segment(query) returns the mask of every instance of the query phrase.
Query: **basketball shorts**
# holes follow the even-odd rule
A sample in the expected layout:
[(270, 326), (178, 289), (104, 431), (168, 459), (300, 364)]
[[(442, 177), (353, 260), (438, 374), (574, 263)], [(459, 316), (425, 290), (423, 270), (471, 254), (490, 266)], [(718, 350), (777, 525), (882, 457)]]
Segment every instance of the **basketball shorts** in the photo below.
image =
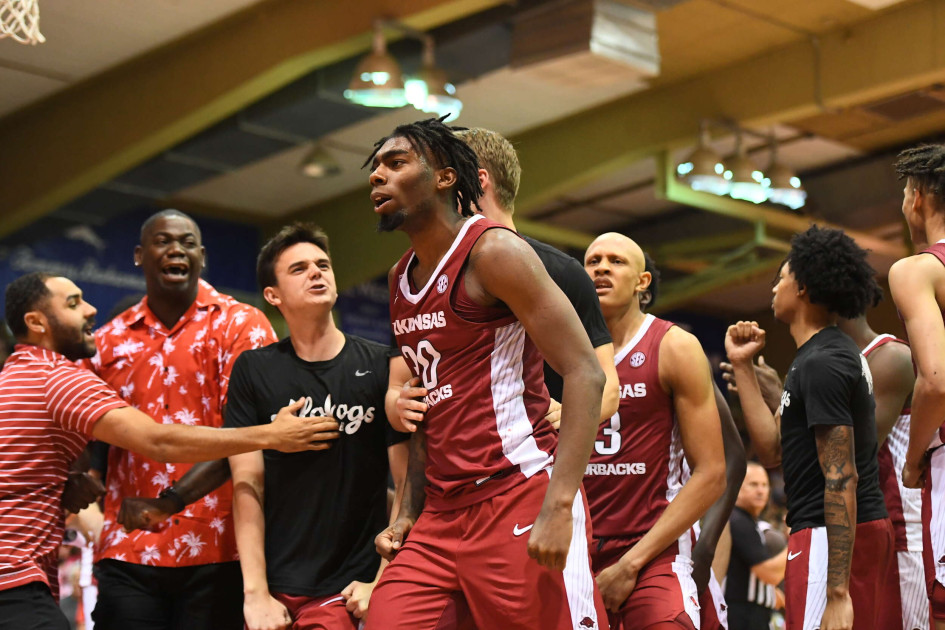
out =
[(711, 572), (707, 588), (699, 596), (701, 619), (701, 630), (729, 630), (728, 622), (727, 607), (722, 589), (713, 572)]
[[(701, 630), (699, 597), (692, 575), (691, 551), (693, 536), (691, 531), (687, 531), (667, 549), (652, 560), (639, 572), (634, 589), (616, 614), (608, 611), (611, 630), (631, 630), (637, 628), (645, 628), (658, 623), (678, 620), (688, 622), (693, 630)], [(593, 555), (593, 564), (595, 575), (619, 560), (633, 546), (629, 540), (617, 538), (600, 539)]]
[(272, 593), (273, 597), (285, 605), (292, 619), (289, 630), (358, 630), (360, 622), (347, 611), (345, 598), (340, 595), (335, 595), (317, 598), (290, 595), (279, 593)]
[[(857, 524), (849, 586), (854, 609), (854, 630), (883, 630), (901, 627), (901, 619), (895, 606), (889, 605), (891, 593), (898, 593), (899, 589), (894, 552), (894, 535), (891, 523), (888, 518)], [(828, 555), (826, 527), (803, 529), (790, 535), (788, 542), (788, 557), (785, 578), (785, 630), (815, 630), (819, 628), (826, 605)]]
[(366, 630), (434, 630), (443, 628), (451, 611), (456, 611), (456, 596), (461, 594), (475, 627), (509, 630), (595, 630), (608, 627), (603, 604), (591, 572), (589, 554), (591, 531), (587, 505), (581, 490), (575, 498), (572, 508), (572, 537), (566, 567), (563, 572), (544, 568), (526, 554), (529, 533), (540, 510), (549, 481), (550, 471), (536, 474), (511, 490), (468, 507), (451, 511), (423, 512), (408, 535), (407, 541), (384, 572), (373, 594)]

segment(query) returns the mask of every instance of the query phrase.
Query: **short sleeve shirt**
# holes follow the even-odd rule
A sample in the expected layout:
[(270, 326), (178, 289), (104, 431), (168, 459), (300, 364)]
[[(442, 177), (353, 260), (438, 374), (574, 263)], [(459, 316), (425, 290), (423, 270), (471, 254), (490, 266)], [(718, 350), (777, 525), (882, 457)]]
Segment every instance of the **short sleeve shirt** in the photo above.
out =
[(46, 582), (55, 596), (58, 591), (57, 564), (64, 528), (61, 498), (69, 468), (91, 437), (94, 424), (109, 411), (128, 406), (104, 382), (89, 371), (76, 365), (59, 354), (36, 346), (20, 345), (8, 359), (0, 375), (0, 493), (0, 591), (32, 582)]
[(386, 506), (389, 444), (405, 440), (410, 434), (394, 432), (386, 418), (384, 402), (388, 384), (390, 348), (347, 334), (344, 346), (337, 356), (327, 361), (308, 362), (298, 358), (289, 339), (241, 355), (233, 369), (225, 426), (244, 427), (269, 423), (281, 408), (304, 397), (308, 399), (298, 414), (303, 417), (328, 416), (339, 421), (341, 436), (325, 451), (291, 453), (264, 450), (264, 485), (265, 553), (268, 585), (271, 591), (314, 598), (338, 593), (354, 580), (369, 582), (375, 578), (380, 559), (373, 543), (375, 535), (387, 525)]
[(773, 597), (769, 597), (768, 591), (769, 587), (755, 578), (751, 572), (751, 568), (769, 559), (770, 555), (765, 546), (762, 533), (758, 528), (756, 520), (747, 512), (735, 506), (730, 517), (731, 536), (732, 542), (731, 557), (725, 583), (725, 598), (727, 603), (750, 603), (772, 608), (774, 603)]
[[(532, 247), (545, 267), (549, 275), (570, 301), (579, 317), (593, 348), (612, 343), (612, 338), (604, 320), (594, 285), (584, 268), (576, 259), (547, 244), (524, 235), (524, 240)], [(563, 380), (546, 362), (544, 366), (545, 383), (551, 397), (560, 402), (562, 396)]]
[(820, 331), (800, 347), (786, 377), (780, 405), (781, 424), (782, 461), (788, 505), (787, 521), (792, 531), (825, 525), (823, 500), (825, 480), (820, 466), (815, 437), (816, 426), (853, 426), (855, 459), (858, 476), (857, 491), (857, 521), (861, 523), (886, 517), (887, 513), (879, 484), (876, 432), (872, 380), (868, 365), (855, 343), (835, 326)]
[[(222, 427), (222, 409), (226, 399), (232, 365), (241, 352), (277, 341), (274, 331), (261, 311), (218, 292), (201, 279), (196, 300), (170, 331), (149, 309), (146, 298), (95, 332), (98, 353), (92, 360), (92, 368), (128, 402), (160, 423)], [(132, 496), (154, 497), (185, 474), (193, 464), (161, 463), (128, 450), (112, 448), (109, 453), (103, 530), (97, 556), (139, 564), (170, 567), (202, 565), (238, 559), (231, 518), (232, 485), (227, 483), (169, 519), (161, 532), (124, 532), (116, 519), (123, 497)]]

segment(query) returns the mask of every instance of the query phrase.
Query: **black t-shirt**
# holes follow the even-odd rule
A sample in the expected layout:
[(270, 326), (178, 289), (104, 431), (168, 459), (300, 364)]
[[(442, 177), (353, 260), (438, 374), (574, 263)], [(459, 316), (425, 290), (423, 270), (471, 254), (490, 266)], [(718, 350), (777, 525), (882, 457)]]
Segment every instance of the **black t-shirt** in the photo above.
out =
[(763, 535), (757, 525), (757, 521), (745, 510), (735, 507), (730, 517), (730, 522), (732, 546), (726, 581), (725, 599), (728, 604), (749, 603), (771, 609), (775, 606), (773, 588), (756, 578), (751, 572), (752, 567), (769, 559), (770, 555), (765, 545)]
[(388, 469), (387, 446), (408, 438), (408, 434), (396, 433), (387, 422), (383, 403), (388, 384), (390, 348), (355, 336), (345, 335), (346, 343), (334, 359), (311, 363), (297, 357), (289, 338), (263, 348), (246, 351), (237, 358), (232, 371), (225, 414), (225, 427), (244, 427), (270, 422), (279, 409), (305, 396), (312, 399), (297, 415), (334, 417), (341, 425), (341, 435), (328, 450), (296, 453), (264, 450), (265, 477), (264, 481), (265, 553), (269, 588), (275, 592), (316, 597), (338, 593), (353, 580), (372, 582), (379, 565), (373, 537), (387, 525), (386, 504)]
[[(575, 309), (590, 340), (592, 347), (596, 348), (613, 342), (602, 314), (598, 297), (592, 281), (580, 263), (574, 258), (547, 244), (527, 236), (522, 236), (535, 251), (552, 279), (567, 297)], [(546, 362), (544, 368), (545, 383), (552, 398), (561, 401), (563, 380)]]
[(782, 463), (788, 506), (787, 522), (793, 532), (810, 527), (825, 526), (823, 502), (825, 482), (819, 462), (814, 426), (852, 425), (854, 434), (855, 461), (858, 477), (856, 496), (858, 523), (884, 518), (887, 514), (879, 483), (872, 378), (866, 361), (853, 341), (836, 327), (829, 327), (816, 334), (800, 347), (785, 380), (780, 406), (781, 420)]

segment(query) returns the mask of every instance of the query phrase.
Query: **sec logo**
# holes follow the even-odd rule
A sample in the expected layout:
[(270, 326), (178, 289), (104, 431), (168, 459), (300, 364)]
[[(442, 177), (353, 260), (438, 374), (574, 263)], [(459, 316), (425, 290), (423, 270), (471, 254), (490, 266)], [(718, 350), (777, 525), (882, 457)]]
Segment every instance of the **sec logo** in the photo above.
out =
[(448, 278), (445, 274), (441, 274), (437, 280), (436, 285), (437, 292), (441, 294), (447, 290), (448, 284)]
[(629, 363), (631, 367), (637, 368), (643, 365), (646, 358), (644, 353), (639, 351), (632, 354), (629, 360)]

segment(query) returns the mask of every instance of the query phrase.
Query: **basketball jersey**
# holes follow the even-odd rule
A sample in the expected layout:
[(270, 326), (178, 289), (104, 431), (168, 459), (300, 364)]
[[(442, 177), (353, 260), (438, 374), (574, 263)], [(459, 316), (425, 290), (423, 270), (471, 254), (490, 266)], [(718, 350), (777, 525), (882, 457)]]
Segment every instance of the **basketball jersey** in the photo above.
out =
[(620, 388), (620, 400), (618, 412), (600, 426), (592, 455), (585, 472), (584, 483), (591, 513), (595, 536), (638, 539), (653, 527), (665, 509), (682, 487), (684, 480), (684, 459), (671, 396), (660, 386), (658, 365), (660, 343), (673, 323), (647, 315), (636, 334), (627, 345), (616, 354), (615, 362)]
[[(878, 455), (880, 482), (885, 501), (895, 532), (895, 551), (922, 551), (921, 511), (921, 489), (906, 488), (902, 483), (901, 477), (908, 445), (911, 414), (909, 407), (904, 407), (889, 433), (885, 442), (879, 450)], [(863, 356), (868, 358), (875, 349), (892, 342), (907, 343), (889, 334), (881, 334), (872, 340), (862, 352)]]
[[(486, 229), (507, 229), (478, 215), (467, 220), (424, 287), (414, 291), (409, 276), (416, 255), (409, 249), (397, 264), (391, 295), (391, 319), (396, 342), (413, 374), (420, 378), (428, 392), (424, 401), (429, 406), (423, 423), (427, 441), (427, 510), (436, 511), (463, 508), (503, 492), (551, 465), (557, 442), (556, 432), (543, 417), (550, 403), (543, 379), (543, 360), (518, 319), (507, 307), (481, 307), (472, 302), (465, 290), (464, 274), (469, 253)], [(462, 316), (457, 311), (457, 305), (462, 306)]]

